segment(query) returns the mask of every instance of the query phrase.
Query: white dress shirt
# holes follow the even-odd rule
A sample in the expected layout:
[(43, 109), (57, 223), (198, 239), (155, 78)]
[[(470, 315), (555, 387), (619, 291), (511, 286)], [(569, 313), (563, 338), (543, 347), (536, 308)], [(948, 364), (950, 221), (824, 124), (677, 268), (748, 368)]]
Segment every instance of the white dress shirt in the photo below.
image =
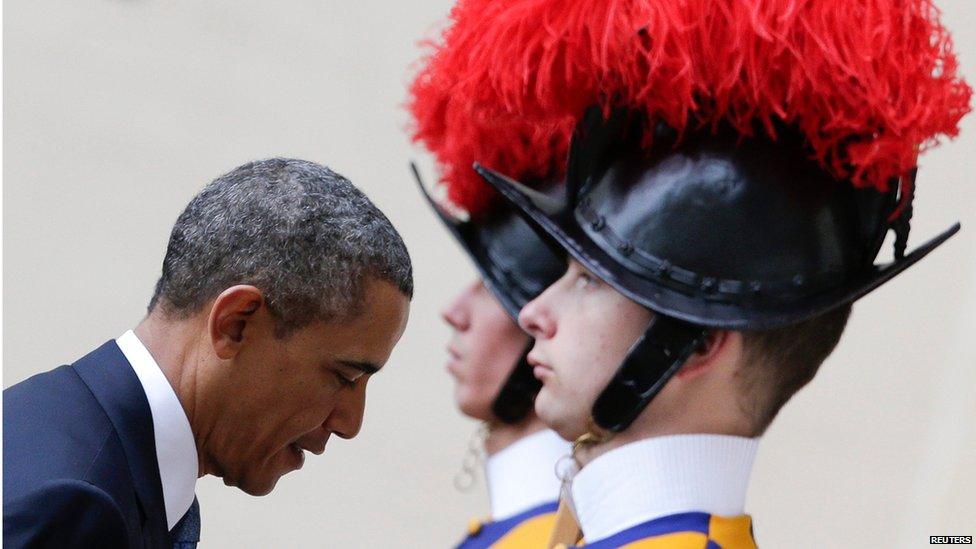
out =
[(157, 460), (162, 486), (168, 529), (172, 529), (190, 508), (195, 496), (195, 484), (198, 477), (198, 456), (188, 418), (174, 390), (150, 353), (131, 329), (115, 341), (135, 372), (147, 397), (152, 416)]
[(707, 434), (691, 434), (651, 438), (628, 444), (607, 452), (583, 467), (573, 480), (571, 491), (576, 514), (585, 538), (589, 542), (598, 541), (629, 528), (653, 519), (684, 512), (702, 512), (724, 516), (734, 516), (743, 514), (746, 491), (759, 439)]
[(505, 519), (547, 502), (558, 500), (561, 481), (556, 477), (555, 466), (559, 459), (570, 454), (571, 445), (551, 430), (544, 430), (523, 438), (488, 458), (486, 464), (486, 477), (489, 494), (492, 519), (497, 521)]

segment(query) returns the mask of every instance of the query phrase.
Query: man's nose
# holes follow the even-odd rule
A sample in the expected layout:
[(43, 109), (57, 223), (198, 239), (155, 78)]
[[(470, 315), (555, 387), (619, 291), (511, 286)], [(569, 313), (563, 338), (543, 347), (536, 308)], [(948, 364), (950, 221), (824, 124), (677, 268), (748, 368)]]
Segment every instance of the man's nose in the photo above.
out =
[(545, 299), (548, 292), (545, 292), (524, 306), (520, 311), (518, 321), (521, 328), (528, 333), (535, 339), (551, 339), (555, 334), (555, 324)]
[(362, 426), (366, 397), (366, 380), (362, 379), (354, 386), (338, 393), (338, 399), (334, 408), (326, 420), (325, 425), (326, 429), (344, 439), (351, 439), (357, 436)]

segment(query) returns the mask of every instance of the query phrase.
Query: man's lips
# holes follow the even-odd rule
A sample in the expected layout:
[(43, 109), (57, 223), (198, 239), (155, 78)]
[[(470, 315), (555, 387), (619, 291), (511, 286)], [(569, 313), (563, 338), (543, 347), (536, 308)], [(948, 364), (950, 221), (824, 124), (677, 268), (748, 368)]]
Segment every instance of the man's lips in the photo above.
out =
[(313, 445), (299, 444), (298, 445), (299, 448), (305, 451), (308, 451), (316, 455), (320, 455), (324, 452), (325, 446), (325, 441), (320, 444)]
[(310, 452), (316, 455), (321, 455), (324, 451), (331, 433), (328, 433), (323, 437), (319, 435), (315, 436), (306, 436), (299, 439), (292, 444), (298, 449)]
[(285, 449), (291, 458), (291, 470), (298, 470), (302, 468), (306, 457), (305, 452), (310, 452), (314, 454), (319, 455), (323, 453), (327, 442), (331, 434), (327, 431), (323, 437), (321, 429), (316, 431), (311, 432), (288, 444)]
[(305, 459), (304, 451), (299, 445), (298, 443), (292, 443), (288, 445), (288, 449), (295, 461), (294, 469), (301, 469), (304, 463)]

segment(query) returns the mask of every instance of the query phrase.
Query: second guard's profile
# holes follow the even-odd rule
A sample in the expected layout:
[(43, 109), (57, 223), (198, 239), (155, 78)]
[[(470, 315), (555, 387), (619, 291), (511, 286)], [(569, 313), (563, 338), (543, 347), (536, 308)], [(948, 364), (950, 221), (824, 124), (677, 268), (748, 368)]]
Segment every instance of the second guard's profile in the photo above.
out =
[[(508, 169), (543, 189), (562, 176), (563, 163), (528, 166), (513, 159), (530, 155), (542, 144), (531, 140), (535, 127), (517, 119), (480, 124), (473, 116), (453, 110), (469, 103), (453, 94), (454, 73), (445, 68), (434, 54), (411, 85), (410, 111), (414, 121), (414, 139), (425, 145), (436, 157), (442, 181), (433, 191), (445, 193), (436, 200), (423, 185), (417, 167), (412, 165), (418, 186), (434, 212), (472, 260), (480, 275), (442, 308), (442, 316), (454, 331), (448, 347), (448, 370), (455, 379), (455, 400), (463, 414), (484, 423), (485, 475), (489, 494), (491, 515), (487, 520), (473, 519), (458, 549), (542, 547), (551, 535), (560, 487), (555, 471), (556, 461), (570, 453), (570, 445), (544, 424), (534, 412), (534, 400), (541, 383), (533, 375), (525, 357), (532, 346), (531, 338), (516, 324), (519, 310), (565, 272), (565, 254), (542, 239), (472, 168), (473, 160), (487, 156), (500, 159)], [(475, 452), (469, 452), (459, 483), (473, 482)], [(567, 129), (562, 136), (564, 150), (571, 134)]]

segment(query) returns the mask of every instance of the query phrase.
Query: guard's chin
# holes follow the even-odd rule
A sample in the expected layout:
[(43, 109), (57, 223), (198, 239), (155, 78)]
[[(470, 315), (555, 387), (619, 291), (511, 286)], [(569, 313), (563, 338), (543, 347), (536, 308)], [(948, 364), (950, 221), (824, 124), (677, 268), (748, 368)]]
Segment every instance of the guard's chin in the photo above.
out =
[(573, 441), (586, 433), (586, 420), (580, 421), (566, 410), (546, 392), (545, 386), (535, 400), (535, 412), (539, 419), (562, 438), (568, 441)]
[(455, 400), (459, 410), (466, 416), (481, 421), (490, 421), (494, 419), (491, 409), (491, 401), (486, 401), (477, 397), (468, 389), (460, 384), (458, 384), (455, 390)]
[(560, 423), (560, 416), (558, 408), (558, 403), (553, 400), (544, 386), (541, 391), (537, 394), (534, 404), (534, 409), (537, 416), (550, 428), (558, 431), (557, 427)]

